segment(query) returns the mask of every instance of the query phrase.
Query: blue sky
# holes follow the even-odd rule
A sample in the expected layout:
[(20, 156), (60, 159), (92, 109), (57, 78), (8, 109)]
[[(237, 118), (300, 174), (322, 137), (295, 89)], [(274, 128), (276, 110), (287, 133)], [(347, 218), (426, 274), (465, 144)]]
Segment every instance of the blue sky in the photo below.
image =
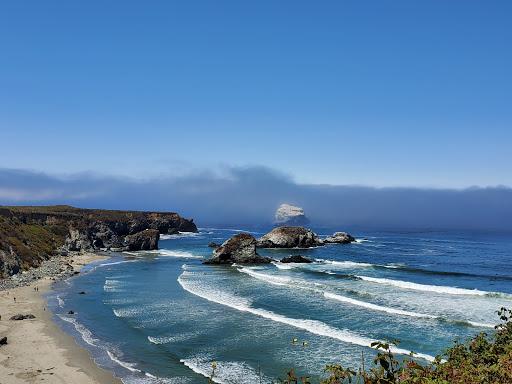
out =
[(379, 186), (416, 186), (449, 187), (512, 185), (512, 48), (512, 2), (508, 1), (236, 1), (3, 1), (0, 5), (0, 131), (1, 135), (0, 168), (30, 169), (55, 174), (88, 172), (146, 178), (234, 166), (262, 165), (289, 174), (300, 183), (357, 184)]

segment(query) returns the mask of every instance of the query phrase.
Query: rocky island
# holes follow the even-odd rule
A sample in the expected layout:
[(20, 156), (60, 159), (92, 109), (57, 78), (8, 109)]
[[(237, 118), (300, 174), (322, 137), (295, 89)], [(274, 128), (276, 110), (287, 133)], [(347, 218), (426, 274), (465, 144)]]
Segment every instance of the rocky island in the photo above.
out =
[(275, 213), (274, 224), (279, 225), (292, 225), (297, 226), (306, 225), (309, 223), (309, 219), (306, 216), (303, 209), (300, 207), (288, 204), (281, 204)]
[(257, 241), (252, 235), (243, 233), (233, 236), (213, 251), (213, 257), (203, 262), (206, 264), (231, 264), (235, 263), (240, 264), (258, 264), (269, 263), (272, 261), (270, 258), (259, 256), (256, 250)]
[(261, 248), (308, 248), (323, 245), (323, 241), (311, 230), (303, 227), (284, 226), (275, 228), (271, 231), (260, 238), (257, 242), (257, 246)]
[(197, 232), (197, 227), (192, 220), (182, 218), (179, 214), (171, 212), (151, 212), (84, 209), (67, 206), (13, 206), (11, 207), (0, 207), (0, 277), (6, 277), (39, 265), (53, 256), (65, 256), (70, 252), (109, 250), (118, 251), (128, 250), (132, 251), (158, 249), (159, 235), (178, 232)]
[[(307, 228), (294, 226), (284, 226), (275, 228), (257, 240), (252, 235), (245, 233), (237, 234), (226, 241), (219, 247), (214, 250), (211, 258), (204, 261), (204, 264), (247, 264), (270, 263), (272, 259), (260, 256), (257, 252), (257, 248), (309, 248), (331, 244), (348, 244), (355, 241), (355, 238), (346, 232), (335, 232), (332, 236), (322, 239), (315, 233), (311, 230)], [(310, 263), (314, 261), (304, 256), (297, 255), (284, 258), (280, 262), (287, 263)]]

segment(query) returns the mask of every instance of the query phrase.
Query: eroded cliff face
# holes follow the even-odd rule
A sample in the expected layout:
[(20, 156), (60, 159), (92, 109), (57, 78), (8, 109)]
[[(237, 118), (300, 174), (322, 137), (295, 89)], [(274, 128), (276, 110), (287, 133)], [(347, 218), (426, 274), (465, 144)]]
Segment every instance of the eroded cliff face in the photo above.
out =
[(104, 249), (119, 250), (157, 249), (159, 234), (182, 232), (198, 232), (193, 220), (184, 219), (176, 213), (168, 212), (148, 212), (83, 209), (66, 206), (44, 206), (42, 207), (0, 207), (0, 277), (4, 277), (38, 265), (44, 260), (56, 255), (66, 256), (69, 251), (91, 251)]

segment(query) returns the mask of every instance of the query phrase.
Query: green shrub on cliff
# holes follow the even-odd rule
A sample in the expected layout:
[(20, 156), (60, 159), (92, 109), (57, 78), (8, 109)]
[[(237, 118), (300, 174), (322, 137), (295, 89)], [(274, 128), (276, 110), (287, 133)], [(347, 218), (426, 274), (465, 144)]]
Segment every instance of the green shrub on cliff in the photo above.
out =
[[(502, 323), (495, 327), (496, 331), (491, 335), (481, 333), (464, 343), (457, 342), (442, 355), (437, 357), (434, 362), (426, 365), (420, 364), (410, 358), (397, 359), (391, 351), (391, 345), (384, 343), (375, 343), (371, 345), (379, 351), (373, 361), (374, 365), (368, 370), (361, 369), (357, 372), (351, 369), (334, 364), (326, 365), (325, 370), (328, 377), (321, 381), (321, 384), (343, 384), (347, 383), (362, 384), (512, 384), (512, 311), (501, 307), (498, 314)], [(281, 383), (292, 384), (305, 384), (310, 383), (309, 378), (296, 376), (292, 369), (285, 380), (280, 380)]]

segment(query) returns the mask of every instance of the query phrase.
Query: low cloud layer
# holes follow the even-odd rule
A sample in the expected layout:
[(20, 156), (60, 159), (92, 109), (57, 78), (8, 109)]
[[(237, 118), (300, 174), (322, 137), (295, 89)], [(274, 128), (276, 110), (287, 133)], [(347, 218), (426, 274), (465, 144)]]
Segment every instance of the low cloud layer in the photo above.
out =
[(80, 174), (64, 177), (58, 177), (31, 171), (0, 169), (0, 205), (67, 204), (91, 208), (152, 210), (167, 210), (176, 211), (187, 217), (193, 217), (199, 226), (218, 225), (256, 226), (271, 223), (276, 207), (285, 202), (302, 206), (314, 225), (345, 228), (388, 229), (467, 229), (512, 231), (512, 188), (502, 187), (455, 190), (401, 188), (377, 188), (353, 186), (311, 185), (298, 184), (288, 177), (270, 169), (260, 167), (230, 168), (221, 174), (212, 172), (203, 172), (180, 177), (164, 177), (145, 181), (89, 174)]

